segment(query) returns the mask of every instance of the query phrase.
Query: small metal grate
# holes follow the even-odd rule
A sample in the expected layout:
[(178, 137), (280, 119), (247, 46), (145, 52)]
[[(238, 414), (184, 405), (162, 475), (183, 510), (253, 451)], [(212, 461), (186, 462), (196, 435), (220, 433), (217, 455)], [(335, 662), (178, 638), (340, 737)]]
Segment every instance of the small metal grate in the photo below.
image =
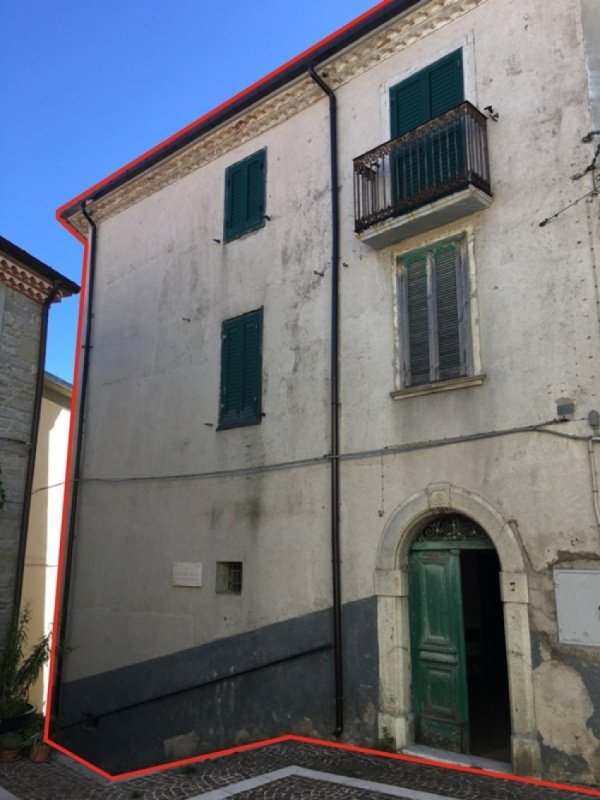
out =
[(243, 562), (217, 562), (216, 589), (217, 593), (241, 594), (242, 590), (243, 566)]

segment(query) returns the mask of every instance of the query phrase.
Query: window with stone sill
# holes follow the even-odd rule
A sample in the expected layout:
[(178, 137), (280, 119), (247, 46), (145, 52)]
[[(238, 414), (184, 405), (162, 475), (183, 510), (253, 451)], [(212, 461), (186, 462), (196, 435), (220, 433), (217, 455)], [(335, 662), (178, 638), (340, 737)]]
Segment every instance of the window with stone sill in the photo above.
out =
[(405, 390), (459, 380), (473, 375), (473, 342), (472, 338), (467, 236), (462, 234), (436, 242), (397, 257), (399, 366), (401, 389)]

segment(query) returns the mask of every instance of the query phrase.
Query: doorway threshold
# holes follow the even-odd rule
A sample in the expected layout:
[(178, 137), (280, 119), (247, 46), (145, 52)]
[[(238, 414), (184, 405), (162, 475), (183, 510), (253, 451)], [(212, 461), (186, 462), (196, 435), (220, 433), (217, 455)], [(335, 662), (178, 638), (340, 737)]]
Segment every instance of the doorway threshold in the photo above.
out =
[(404, 755), (415, 756), (454, 765), (473, 767), (479, 769), (509, 774), (514, 774), (510, 763), (505, 762), (469, 754), (457, 753), (436, 748), (424, 745), (415, 744), (403, 748), (399, 751)]

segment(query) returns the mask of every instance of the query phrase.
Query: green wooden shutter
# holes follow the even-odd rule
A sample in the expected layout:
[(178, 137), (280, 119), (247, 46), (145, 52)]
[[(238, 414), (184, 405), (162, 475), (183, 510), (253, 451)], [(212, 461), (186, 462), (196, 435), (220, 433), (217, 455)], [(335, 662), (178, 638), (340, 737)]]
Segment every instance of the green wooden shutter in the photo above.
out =
[(462, 50), (457, 50), (427, 68), (428, 102), (428, 118), (433, 118), (438, 116), (461, 103), (464, 98), (462, 61)]
[(429, 120), (428, 84), (426, 73), (423, 71), (390, 89), (391, 137), (394, 138)]
[[(462, 50), (457, 50), (390, 89), (390, 123), (391, 137), (395, 138), (460, 104), (464, 98), (462, 62)], [(403, 201), (453, 178), (462, 171), (464, 162), (464, 139), (459, 122), (449, 130), (443, 129), (393, 151), (390, 158), (390, 166), (393, 177), (392, 186), (392, 204), (397, 205)]]
[(459, 247), (457, 242), (452, 241), (438, 245), (433, 250), (433, 256), (436, 286), (436, 301), (437, 331), (439, 366), (439, 380), (460, 376), (461, 372), (461, 348), (459, 324), (459, 314), (457, 292), (457, 271), (459, 264)]
[(241, 420), (245, 422), (255, 422), (260, 420), (261, 410), (261, 355), (262, 333), (262, 310), (244, 316), (243, 329), (243, 337), (244, 341), (242, 371)]
[(264, 219), (265, 181), (265, 150), (255, 153), (247, 163), (246, 226), (253, 227), (262, 224)]
[[(428, 120), (428, 96), (426, 76), (423, 72), (390, 89), (391, 136), (395, 138)], [(415, 142), (391, 153), (390, 164), (391, 172), (394, 177), (392, 183), (392, 203), (396, 205), (420, 191), (421, 187), (427, 185), (427, 156), (424, 142)]]
[(457, 50), (390, 89), (390, 123), (391, 137), (395, 138), (417, 126), (439, 115), (461, 103), (464, 99), (462, 57), (462, 50)]
[(262, 321), (263, 315), (262, 308), (239, 317), (223, 322), (222, 332), (221, 382), (219, 428), (225, 428), (258, 423), (261, 419), (262, 335)]
[(428, 305), (427, 252), (422, 252), (417, 254), (407, 256), (403, 261), (405, 265), (406, 295), (406, 310), (408, 321), (408, 347), (409, 353), (408, 362), (410, 374), (409, 384), (413, 385), (430, 382), (429, 314)]
[(399, 257), (398, 286), (400, 351), (402, 380), (405, 387), (449, 379), (469, 374), (472, 364), (468, 279), (466, 259), (466, 241), (463, 235)]
[(226, 172), (225, 216), (224, 229), (224, 237), (226, 241), (236, 238), (264, 224), (265, 202), (265, 150), (261, 150), (249, 157), (229, 167)]
[(226, 427), (237, 423), (241, 406), (242, 381), (243, 341), (242, 323), (239, 319), (229, 320), (223, 323), (222, 336), (221, 396), (220, 411), (220, 427)]

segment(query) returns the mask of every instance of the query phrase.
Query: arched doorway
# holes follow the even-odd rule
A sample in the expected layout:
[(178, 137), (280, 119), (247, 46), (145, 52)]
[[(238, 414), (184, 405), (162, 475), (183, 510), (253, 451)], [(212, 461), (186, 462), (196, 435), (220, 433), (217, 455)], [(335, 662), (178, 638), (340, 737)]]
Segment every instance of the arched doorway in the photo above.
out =
[(409, 555), (409, 611), (411, 648), (412, 702), (416, 742), (456, 752), (472, 754), (510, 762), (510, 714), (504, 626), (500, 593), (500, 563), (492, 542), (480, 525), (463, 515), (446, 513), (427, 522), (413, 540)]
[(540, 747), (535, 715), (529, 620), (529, 595), (526, 565), (516, 529), (493, 505), (472, 491), (446, 483), (436, 483), (406, 498), (390, 515), (380, 537), (376, 561), (375, 584), (378, 612), (379, 674), (380, 684), (378, 722), (381, 736), (391, 735), (398, 751), (415, 743), (415, 725), (412, 692), (411, 650), (409, 616), (409, 561), (411, 548), (416, 536), (434, 518), (449, 514), (462, 514), (478, 524), (492, 541), (501, 567), (500, 580), (506, 643), (506, 660), (509, 674), (512, 766), (517, 775), (539, 776), (541, 768)]

